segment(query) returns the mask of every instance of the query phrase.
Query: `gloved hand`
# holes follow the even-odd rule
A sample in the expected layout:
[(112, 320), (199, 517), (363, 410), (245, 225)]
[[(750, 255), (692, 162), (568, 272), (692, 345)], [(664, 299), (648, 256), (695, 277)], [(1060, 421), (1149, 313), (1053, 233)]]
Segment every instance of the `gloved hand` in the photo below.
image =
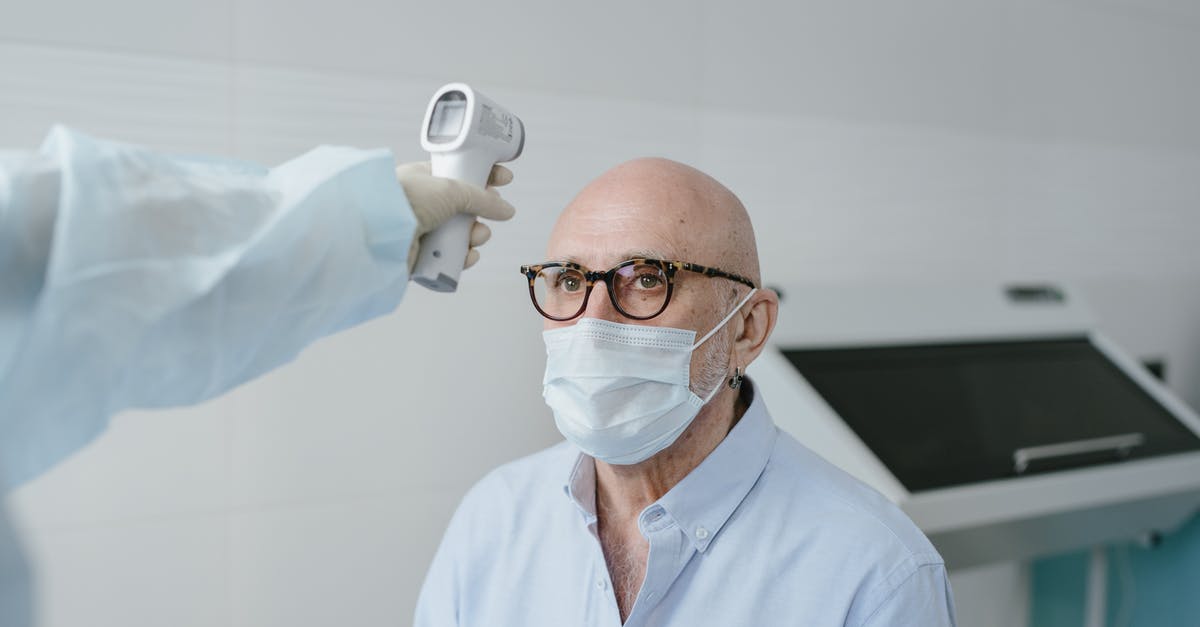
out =
[[(516, 209), (505, 201), (494, 188), (510, 183), (513, 177), (512, 172), (504, 166), (495, 165), (491, 172), (486, 190), (462, 181), (432, 176), (429, 162), (404, 163), (396, 168), (396, 175), (403, 188), (418, 222), (417, 230), (409, 252), (408, 265), (411, 272), (417, 260), (420, 238), (438, 227), (457, 213), (470, 213), (480, 217), (495, 220), (506, 220), (512, 218)], [(490, 239), (491, 231), (487, 226), (476, 221), (471, 230), (468, 253), (464, 261), (464, 269), (473, 266), (479, 259), (479, 252), (475, 249)]]

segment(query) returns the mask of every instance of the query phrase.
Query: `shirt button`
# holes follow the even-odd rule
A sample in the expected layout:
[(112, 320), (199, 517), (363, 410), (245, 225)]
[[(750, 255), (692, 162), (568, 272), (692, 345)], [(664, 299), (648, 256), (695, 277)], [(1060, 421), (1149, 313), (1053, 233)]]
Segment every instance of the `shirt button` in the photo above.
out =
[(702, 527), (697, 527), (695, 531), (695, 537), (700, 540), (703, 540), (709, 537), (709, 532), (706, 528)]
[(607, 585), (605, 580), (601, 579), (600, 579), (596, 581), (596, 586), (598, 590), (602, 591), (606, 590)]

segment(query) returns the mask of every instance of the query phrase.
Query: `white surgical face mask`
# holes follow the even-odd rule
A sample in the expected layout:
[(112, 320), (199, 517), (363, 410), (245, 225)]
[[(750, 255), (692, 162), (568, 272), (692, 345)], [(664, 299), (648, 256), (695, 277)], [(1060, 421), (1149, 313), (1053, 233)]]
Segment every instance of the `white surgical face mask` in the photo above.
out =
[(554, 414), (557, 427), (567, 440), (592, 457), (611, 464), (635, 464), (649, 458), (674, 442), (722, 385), (722, 380), (702, 399), (690, 390), (690, 365), (692, 353), (726, 324), (757, 290), (753, 289), (718, 325), (698, 341), (694, 341), (696, 331), (663, 327), (623, 324), (590, 318), (582, 319), (572, 326), (543, 332), (547, 352), (543, 395)]

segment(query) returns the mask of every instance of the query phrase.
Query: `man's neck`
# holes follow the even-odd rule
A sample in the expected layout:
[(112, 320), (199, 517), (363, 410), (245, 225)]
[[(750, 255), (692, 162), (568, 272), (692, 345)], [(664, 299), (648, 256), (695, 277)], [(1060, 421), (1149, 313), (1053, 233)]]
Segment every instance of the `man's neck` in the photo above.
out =
[(620, 467), (595, 460), (597, 531), (612, 582), (622, 624), (629, 617), (645, 576), (649, 551), (647, 539), (641, 535), (637, 519), (643, 509), (663, 496), (702, 462), (720, 443), (744, 413), (747, 407), (741, 394), (725, 389), (712, 400), (673, 444), (644, 462)]
[(612, 522), (633, 521), (642, 510), (663, 496), (701, 463), (721, 442), (732, 429), (747, 409), (747, 403), (738, 391), (724, 390), (706, 406), (673, 444), (645, 461), (631, 465), (613, 465), (597, 460), (595, 464), (597, 510), (600, 518), (609, 518)]

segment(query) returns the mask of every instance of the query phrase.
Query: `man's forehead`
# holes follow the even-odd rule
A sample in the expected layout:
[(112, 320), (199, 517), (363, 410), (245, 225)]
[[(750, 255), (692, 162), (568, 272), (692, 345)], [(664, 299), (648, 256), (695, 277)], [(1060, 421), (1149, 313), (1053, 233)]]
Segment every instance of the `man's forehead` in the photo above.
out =
[[(717, 223), (724, 219), (724, 212), (715, 207), (686, 181), (663, 175), (638, 174), (635, 168), (619, 166), (617, 175), (606, 175), (580, 193), (559, 216), (547, 247), (548, 259), (576, 262), (591, 269), (605, 269), (631, 258), (698, 261), (692, 257), (713, 258), (713, 246), (719, 246), (710, 235), (721, 229)], [(645, 166), (666, 167), (655, 162)]]
[(607, 268), (631, 258), (647, 258), (669, 260), (682, 259), (691, 247), (688, 240), (691, 235), (686, 225), (646, 219), (643, 213), (626, 210), (608, 215), (606, 219), (566, 219), (557, 224), (548, 244), (547, 253), (554, 260), (575, 262), (593, 269)]
[(675, 261), (680, 260), (678, 254), (672, 254), (661, 248), (634, 248), (616, 251), (598, 251), (576, 252), (569, 251), (556, 255), (550, 260), (575, 263), (593, 270), (604, 270), (628, 260), (635, 259), (654, 259), (668, 261)]

